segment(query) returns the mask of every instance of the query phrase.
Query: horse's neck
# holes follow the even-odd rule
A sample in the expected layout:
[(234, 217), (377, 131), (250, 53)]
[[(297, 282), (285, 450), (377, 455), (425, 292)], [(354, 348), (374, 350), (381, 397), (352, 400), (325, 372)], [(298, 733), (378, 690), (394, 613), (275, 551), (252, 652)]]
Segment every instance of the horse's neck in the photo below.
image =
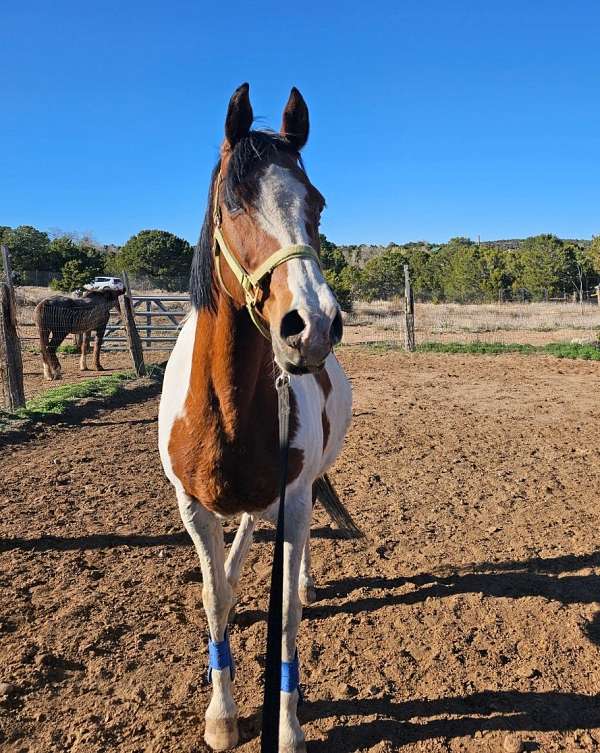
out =
[(202, 396), (209, 414), (220, 426), (227, 441), (241, 440), (247, 431), (253, 431), (258, 406), (263, 405), (272, 389), (272, 352), (270, 344), (255, 327), (244, 309), (238, 309), (226, 295), (220, 294), (216, 313), (204, 311), (199, 314), (195, 340), (192, 373), (192, 391)]

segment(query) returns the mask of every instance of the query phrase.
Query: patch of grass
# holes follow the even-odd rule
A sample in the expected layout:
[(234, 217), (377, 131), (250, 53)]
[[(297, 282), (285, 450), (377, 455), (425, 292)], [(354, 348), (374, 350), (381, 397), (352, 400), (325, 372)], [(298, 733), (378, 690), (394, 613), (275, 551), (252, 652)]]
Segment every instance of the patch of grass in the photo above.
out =
[(80, 353), (81, 348), (72, 344), (64, 344), (57, 347), (57, 352), (65, 354), (75, 355)]
[[(80, 348), (72, 344), (62, 344), (57, 349), (57, 353), (69, 355), (76, 355), (80, 354)], [(23, 351), (37, 355), (40, 355), (40, 350), (38, 346), (32, 345), (23, 345), (22, 348)], [(89, 349), (88, 352), (92, 352)]]
[(600, 349), (592, 345), (561, 343), (554, 343), (538, 346), (528, 344), (510, 343), (493, 343), (477, 342), (469, 343), (447, 342), (443, 343), (437, 342), (427, 342), (417, 346), (417, 351), (422, 352), (466, 354), (484, 354), (493, 355), (507, 353), (542, 354), (552, 355), (559, 358), (581, 359), (588, 360), (600, 360)]
[(559, 358), (582, 359), (587, 360), (600, 360), (600, 349), (592, 345), (557, 343), (554, 343), (543, 346), (542, 350), (547, 353), (555, 356)]
[(476, 342), (469, 343), (449, 342), (426, 342), (417, 346), (417, 352), (451, 353), (462, 354), (489, 354), (491, 355), (514, 352), (525, 353), (533, 353), (540, 349), (535, 346), (527, 344), (512, 343), (508, 344), (504, 343), (498, 343)]
[(135, 373), (131, 371), (122, 371), (117, 373), (69, 384), (65, 384), (48, 390), (42, 394), (28, 401), (25, 407), (18, 410), (12, 415), (22, 419), (37, 419), (49, 415), (59, 415), (65, 412), (70, 404), (80, 399), (92, 397), (112, 397), (118, 392), (123, 382), (135, 378)]
[[(66, 412), (69, 408), (77, 406), (78, 401), (88, 398), (93, 400), (100, 411), (103, 407), (103, 400), (113, 397), (125, 389), (125, 385), (138, 379), (133, 369), (108, 375), (63, 385), (50, 389), (27, 402), (25, 407), (14, 412), (10, 413), (0, 409), (0, 441), (13, 431), (19, 433), (30, 431), (39, 423), (47, 420), (51, 422)], [(148, 380), (162, 384), (166, 362), (158, 364), (148, 364), (146, 372), (146, 382), (142, 381), (144, 389), (149, 387)]]

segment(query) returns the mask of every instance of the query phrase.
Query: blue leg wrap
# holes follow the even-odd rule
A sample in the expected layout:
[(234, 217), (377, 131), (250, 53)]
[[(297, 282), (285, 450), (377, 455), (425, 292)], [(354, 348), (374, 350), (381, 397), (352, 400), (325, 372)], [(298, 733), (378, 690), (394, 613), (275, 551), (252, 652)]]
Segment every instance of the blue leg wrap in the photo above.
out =
[(296, 690), (298, 690), (300, 694), (299, 683), (299, 663), (297, 649), (294, 658), (292, 662), (282, 662), (281, 667), (281, 691), (291, 693)]
[(229, 667), (232, 681), (235, 675), (235, 665), (230, 649), (228, 632), (226, 629), (223, 641), (219, 642), (214, 642), (209, 638), (208, 644), (209, 652), (209, 666), (207, 676), (208, 681), (211, 682), (213, 669), (222, 670)]

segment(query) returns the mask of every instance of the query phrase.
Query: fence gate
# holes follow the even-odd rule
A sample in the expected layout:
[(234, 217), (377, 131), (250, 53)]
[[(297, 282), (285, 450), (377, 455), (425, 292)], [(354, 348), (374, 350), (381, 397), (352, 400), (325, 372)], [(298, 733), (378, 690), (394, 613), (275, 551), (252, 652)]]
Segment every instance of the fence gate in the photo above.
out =
[[(188, 312), (189, 306), (189, 295), (133, 295), (132, 299), (135, 321), (143, 348), (147, 350), (171, 350), (175, 343), (182, 324), (182, 320)], [(127, 348), (127, 339), (121, 313), (116, 311), (111, 313), (111, 318), (106, 330), (103, 347), (114, 350), (123, 350)]]

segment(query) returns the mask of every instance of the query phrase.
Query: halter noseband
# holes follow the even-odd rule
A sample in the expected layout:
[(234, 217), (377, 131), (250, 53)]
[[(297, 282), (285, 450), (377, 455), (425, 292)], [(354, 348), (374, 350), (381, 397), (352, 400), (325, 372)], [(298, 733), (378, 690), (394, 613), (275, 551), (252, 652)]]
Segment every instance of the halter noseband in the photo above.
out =
[(315, 260), (320, 269), (320, 259), (316, 251), (310, 246), (302, 244), (289, 245), (281, 248), (268, 257), (254, 272), (248, 272), (229, 248), (221, 231), (222, 218), (219, 203), (219, 192), (221, 176), (219, 171), (214, 191), (213, 220), (213, 250), (217, 275), (220, 287), (231, 299), (232, 297), (223, 282), (220, 266), (220, 259), (222, 255), (241, 287), (245, 297), (245, 304), (252, 321), (259, 331), (267, 340), (271, 339), (270, 332), (261, 313), (258, 309), (258, 305), (263, 297), (264, 291), (262, 283), (280, 265), (290, 260), (298, 258), (305, 258)]

